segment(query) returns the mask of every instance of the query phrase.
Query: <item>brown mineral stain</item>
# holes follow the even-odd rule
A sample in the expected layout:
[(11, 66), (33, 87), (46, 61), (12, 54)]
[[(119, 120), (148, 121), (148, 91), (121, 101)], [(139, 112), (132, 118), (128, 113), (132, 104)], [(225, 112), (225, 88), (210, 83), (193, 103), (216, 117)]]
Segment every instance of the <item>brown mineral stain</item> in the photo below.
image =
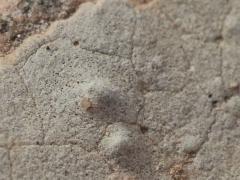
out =
[(93, 106), (93, 104), (89, 98), (84, 97), (81, 102), (81, 107), (86, 111), (90, 110)]
[(146, 4), (152, 1), (153, 0), (130, 0), (131, 2), (137, 5), (144, 4)]

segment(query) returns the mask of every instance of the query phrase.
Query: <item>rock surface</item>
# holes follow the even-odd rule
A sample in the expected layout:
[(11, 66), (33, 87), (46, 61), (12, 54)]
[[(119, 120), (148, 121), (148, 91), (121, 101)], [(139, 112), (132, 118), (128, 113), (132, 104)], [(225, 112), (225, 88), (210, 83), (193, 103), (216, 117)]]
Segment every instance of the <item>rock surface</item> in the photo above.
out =
[(103, 179), (142, 180), (156, 179), (163, 180), (214, 180), (218, 179), (231, 180), (240, 180), (240, 126), (239, 122), (240, 100), (239, 62), (240, 45), (238, 41), (240, 36), (240, 4), (238, 0), (155, 0), (151, 1), (123, 0), (100, 0), (95, 3), (88, 2), (81, 5), (77, 11), (70, 18), (53, 23), (46, 33), (29, 37), (13, 52), (0, 58), (0, 136), (0, 180), (39, 179), (66, 179), (99, 180)]
[(82, 3), (87, 0), (1, 0), (0, 5), (0, 55), (7, 53), (9, 53), (19, 46), (25, 38), (35, 33), (39, 33), (45, 30), (49, 25), (52, 21), (69, 17), (78, 7)]

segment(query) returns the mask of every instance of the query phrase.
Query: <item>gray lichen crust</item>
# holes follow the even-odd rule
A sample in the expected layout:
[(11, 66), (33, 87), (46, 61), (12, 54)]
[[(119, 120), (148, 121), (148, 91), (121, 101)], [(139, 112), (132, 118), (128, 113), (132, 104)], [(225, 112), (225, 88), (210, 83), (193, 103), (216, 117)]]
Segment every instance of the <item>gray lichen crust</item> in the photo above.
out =
[(125, 0), (100, 0), (95, 3), (83, 3), (77, 12), (68, 19), (54, 23), (47, 33), (29, 38), (16, 52), (4, 57), (0, 57), (0, 130), (0, 179), (20, 180), (25, 179), (80, 179), (86, 180), (123, 179), (146, 180), (150, 179), (173, 180), (190, 179), (194, 180), (217, 179), (236, 180), (240, 178), (240, 132), (239, 125), (240, 109), (239, 54), (240, 4), (238, 0), (207, 0), (203, 1), (165, 0), (156, 0), (143, 4)]

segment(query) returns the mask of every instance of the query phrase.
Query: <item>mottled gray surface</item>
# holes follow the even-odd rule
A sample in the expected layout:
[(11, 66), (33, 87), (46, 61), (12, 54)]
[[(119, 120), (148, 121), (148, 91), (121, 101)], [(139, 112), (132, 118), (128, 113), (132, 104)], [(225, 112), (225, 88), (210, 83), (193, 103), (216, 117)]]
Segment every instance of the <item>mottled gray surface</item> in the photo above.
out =
[[(86, 3), (69, 19), (55, 23), (45, 35), (30, 38), (14, 53), (0, 59), (1, 66), (0, 87), (1, 99), (0, 112), (0, 179), (68, 179), (99, 180), (103, 179), (116, 180), (120, 179), (161, 180), (207, 180), (240, 180), (240, 131), (239, 127), (240, 109), (239, 59), (240, 51), (240, 4), (238, 0), (156, 0), (143, 5), (134, 6), (126, 0), (99, 0), (96, 4)], [(16, 62), (9, 66), (10, 62)]]

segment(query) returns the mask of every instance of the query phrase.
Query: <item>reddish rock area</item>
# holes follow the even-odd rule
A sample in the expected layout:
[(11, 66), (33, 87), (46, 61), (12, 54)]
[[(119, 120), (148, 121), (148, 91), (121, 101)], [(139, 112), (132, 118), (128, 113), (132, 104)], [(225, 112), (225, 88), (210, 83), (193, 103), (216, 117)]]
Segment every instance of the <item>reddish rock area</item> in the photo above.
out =
[(68, 17), (78, 8), (81, 3), (92, 0), (1, 0), (0, 7), (0, 55), (3, 55), (9, 53), (22, 43), (23, 40), (30, 35), (44, 31), (48, 27), (51, 22), (59, 19), (63, 19)]

